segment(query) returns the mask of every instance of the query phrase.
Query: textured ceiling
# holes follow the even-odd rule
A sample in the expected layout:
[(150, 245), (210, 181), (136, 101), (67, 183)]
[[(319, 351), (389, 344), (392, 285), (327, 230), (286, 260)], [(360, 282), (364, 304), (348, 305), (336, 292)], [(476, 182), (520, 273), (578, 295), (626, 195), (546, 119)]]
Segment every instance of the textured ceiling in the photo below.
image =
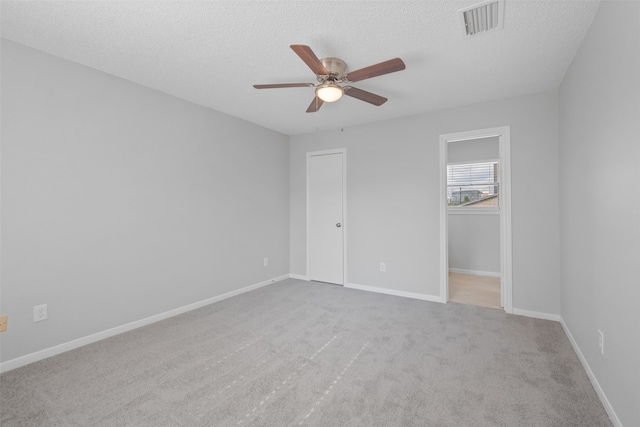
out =
[[(504, 28), (469, 38), (463, 36), (458, 10), (478, 2), (472, 1), (128, 1), (2, 1), (1, 30), (2, 37), (290, 135), (343, 127), (553, 89), (560, 84), (600, 4), (594, 1), (505, 1)], [(396, 57), (403, 58), (407, 70), (359, 82), (353, 86), (390, 98), (386, 104), (376, 107), (350, 97), (323, 106), (318, 113), (304, 113), (313, 98), (313, 88), (255, 90), (252, 83), (314, 82), (315, 76), (290, 48), (289, 44), (308, 44), (319, 57), (338, 56), (353, 70)]]

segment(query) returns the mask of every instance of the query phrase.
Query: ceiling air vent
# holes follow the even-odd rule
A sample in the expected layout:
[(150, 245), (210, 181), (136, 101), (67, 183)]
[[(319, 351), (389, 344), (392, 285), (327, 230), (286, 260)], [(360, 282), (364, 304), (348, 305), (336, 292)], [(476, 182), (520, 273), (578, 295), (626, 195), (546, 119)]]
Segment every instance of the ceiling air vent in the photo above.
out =
[(504, 0), (490, 0), (459, 10), (462, 20), (464, 31), (466, 36), (472, 36), (490, 30), (503, 28), (504, 4)]

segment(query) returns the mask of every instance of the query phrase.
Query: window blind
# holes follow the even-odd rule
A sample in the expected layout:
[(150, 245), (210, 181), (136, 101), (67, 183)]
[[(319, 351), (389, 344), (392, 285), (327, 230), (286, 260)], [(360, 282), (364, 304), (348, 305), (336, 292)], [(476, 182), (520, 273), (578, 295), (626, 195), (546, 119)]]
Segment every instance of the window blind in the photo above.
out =
[(448, 205), (451, 207), (495, 207), (499, 206), (499, 164), (496, 160), (491, 162), (481, 162), (458, 164), (449, 164), (447, 167), (447, 191)]

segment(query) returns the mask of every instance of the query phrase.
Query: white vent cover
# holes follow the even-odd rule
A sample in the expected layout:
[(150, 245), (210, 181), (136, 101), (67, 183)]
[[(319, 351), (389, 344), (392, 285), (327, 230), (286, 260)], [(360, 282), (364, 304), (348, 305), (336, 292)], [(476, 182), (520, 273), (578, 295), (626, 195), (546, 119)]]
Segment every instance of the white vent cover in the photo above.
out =
[(466, 36), (472, 36), (490, 30), (503, 28), (504, 8), (504, 0), (490, 0), (459, 10), (462, 20), (463, 28)]

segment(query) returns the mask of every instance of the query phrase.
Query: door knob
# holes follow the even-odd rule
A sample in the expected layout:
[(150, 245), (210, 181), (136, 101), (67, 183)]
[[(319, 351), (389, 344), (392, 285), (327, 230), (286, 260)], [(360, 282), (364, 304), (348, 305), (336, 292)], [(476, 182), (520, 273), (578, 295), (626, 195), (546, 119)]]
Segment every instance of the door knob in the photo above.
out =
[(336, 226), (336, 227), (340, 228), (341, 227), (341, 223), (337, 223)]

